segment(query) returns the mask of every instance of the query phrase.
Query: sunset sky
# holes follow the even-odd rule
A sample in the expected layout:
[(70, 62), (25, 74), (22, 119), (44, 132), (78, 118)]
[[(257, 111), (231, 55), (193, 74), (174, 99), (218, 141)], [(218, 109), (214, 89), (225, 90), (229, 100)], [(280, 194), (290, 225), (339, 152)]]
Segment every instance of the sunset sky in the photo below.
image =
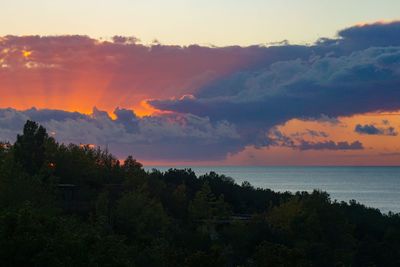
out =
[(0, 39), (0, 141), (13, 141), (27, 119), (38, 121), (60, 142), (90, 144), (108, 148), (121, 159), (130, 154), (147, 165), (400, 165), (400, 19), (400, 0), (324, 1), (319, 0), (293, 1), (178, 0), (164, 1), (41, 0), (36, 1), (20, 0), (2, 4)]

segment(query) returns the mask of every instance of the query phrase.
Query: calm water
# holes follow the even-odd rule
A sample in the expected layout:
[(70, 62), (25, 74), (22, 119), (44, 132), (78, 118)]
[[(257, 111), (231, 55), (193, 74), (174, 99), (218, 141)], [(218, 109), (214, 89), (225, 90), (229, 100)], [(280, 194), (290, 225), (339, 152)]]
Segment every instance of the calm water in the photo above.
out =
[[(319, 189), (329, 193), (332, 199), (347, 201), (354, 199), (368, 206), (377, 208), (386, 213), (387, 211), (400, 212), (400, 167), (251, 167), (226, 166), (222, 167), (190, 167), (198, 176), (213, 171), (234, 178), (236, 182), (240, 184), (244, 181), (249, 181), (254, 187), (269, 188), (276, 191), (311, 191), (314, 189)], [(168, 167), (146, 167), (146, 169), (156, 168), (162, 171), (168, 170)], [(190, 168), (187, 166), (175, 168)]]

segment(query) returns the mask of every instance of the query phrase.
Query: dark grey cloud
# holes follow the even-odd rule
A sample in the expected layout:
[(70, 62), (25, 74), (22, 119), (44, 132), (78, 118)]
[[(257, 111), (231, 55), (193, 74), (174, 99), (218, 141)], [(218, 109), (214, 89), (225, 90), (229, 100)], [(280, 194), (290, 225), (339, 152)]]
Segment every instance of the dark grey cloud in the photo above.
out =
[(135, 132), (139, 131), (139, 119), (136, 115), (132, 110), (124, 109), (116, 108), (118, 109), (115, 109), (114, 113), (116, 116), (116, 122), (119, 123), (123, 124), (128, 132)]
[[(353, 27), (340, 31), (336, 40), (324, 39), (309, 47), (303, 47), (303, 54), (288, 60), (280, 59), (256, 69), (242, 71), (204, 87), (190, 98), (164, 99), (155, 100), (148, 102), (158, 109), (186, 114), (192, 114), (203, 117), (209, 117), (211, 121), (225, 120), (237, 126), (239, 132), (245, 143), (257, 146), (270, 145), (271, 141), (264, 133), (269, 131), (272, 127), (282, 124), (291, 119), (315, 120), (320, 121), (328, 118), (334, 123), (338, 123), (337, 117), (379, 111), (392, 111), (400, 109), (400, 33), (399, 22), (385, 24), (375, 24)], [(298, 149), (363, 149), (360, 142), (353, 143), (328, 141), (317, 143), (304, 143)], [(388, 128), (383, 131), (388, 135), (394, 135), (395, 131)], [(286, 50), (288, 46), (283, 46), (278, 49)]]
[(374, 46), (400, 46), (400, 21), (395, 21), (390, 23), (379, 23), (368, 24), (350, 27), (343, 30), (339, 31), (338, 35), (342, 38), (341, 42), (349, 46), (360, 48), (364, 48)]
[(372, 124), (360, 125), (362, 124), (357, 124), (355, 127), (354, 131), (357, 133), (367, 135), (380, 135), (393, 136), (397, 136), (398, 134), (394, 127), (390, 127), (384, 128), (377, 127)]
[(363, 145), (361, 142), (357, 141), (350, 143), (346, 141), (336, 142), (330, 140), (321, 142), (311, 142), (303, 140), (300, 143), (297, 147), (298, 149), (302, 151), (307, 150), (360, 150), (364, 149)]
[[(300, 57), (294, 60), (274, 62), (268, 67), (255, 70), (240, 72), (211, 85), (203, 88), (190, 98), (155, 100), (149, 102), (158, 109), (209, 117), (212, 121), (225, 120), (237, 125), (240, 133), (249, 142), (262, 143), (262, 133), (275, 126), (294, 118), (305, 119), (338, 118), (336, 117), (378, 111), (391, 111), (400, 109), (400, 49), (398, 37), (393, 38), (393, 32), (400, 34), (398, 23), (380, 25), (368, 25), (361, 27), (355, 27), (339, 32), (340, 38), (336, 42), (325, 40), (308, 49), (326, 51), (324, 55), (320, 52), (309, 57)], [(351, 48), (349, 44), (362, 40), (361, 36), (372, 36), (369, 45), (378, 45), (364, 48), (364, 44)], [(350, 49), (351, 53), (339, 52)], [(381, 29), (383, 34), (378, 34)]]
[(201, 92), (192, 98), (165, 100), (154, 100), (149, 102), (158, 109), (209, 117), (212, 121), (226, 120), (237, 125), (241, 134), (250, 140), (257, 140), (260, 133), (294, 118), (317, 119), (324, 115), (330, 117), (347, 116), (355, 114), (378, 111), (391, 111), (400, 109), (400, 64), (392, 62), (400, 62), (400, 47), (394, 48), (371, 48), (343, 57), (336, 58), (328, 57), (321, 58), (311, 61), (298, 60), (275, 63), (270, 68), (257, 72), (242, 73), (238, 76), (247, 76), (242, 82), (238, 82), (229, 87), (225, 86), (214, 88), (212, 97), (208, 92), (204, 97)]
[(355, 132), (359, 133), (359, 134), (376, 135), (381, 135), (382, 133), (382, 131), (374, 126), (375, 125), (363, 125), (357, 124), (355, 127)]
[(309, 130), (305, 132), (290, 134), (292, 135), (288, 136), (283, 133), (275, 127), (270, 130), (267, 137), (269, 146), (290, 147), (288, 148), (296, 149), (301, 151), (310, 150), (363, 150), (364, 148), (363, 144), (359, 141), (350, 142), (346, 141), (342, 141), (336, 142), (331, 140), (315, 141), (309, 141), (302, 138), (307, 135), (311, 137), (325, 138), (329, 136), (326, 133)]

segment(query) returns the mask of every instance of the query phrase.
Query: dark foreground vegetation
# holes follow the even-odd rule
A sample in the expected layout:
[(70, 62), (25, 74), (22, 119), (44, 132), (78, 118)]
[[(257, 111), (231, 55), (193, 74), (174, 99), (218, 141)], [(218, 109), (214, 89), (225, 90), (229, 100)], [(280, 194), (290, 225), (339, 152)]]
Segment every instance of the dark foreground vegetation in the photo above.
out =
[(332, 202), (328, 194), (321, 192), (289, 194), (254, 188), (248, 182), (238, 186), (231, 178), (213, 173), (198, 177), (190, 170), (172, 169), (164, 173), (154, 170), (150, 172), (144, 171), (141, 164), (129, 156), (122, 165), (109, 152), (87, 146), (69, 145), (60, 145), (35, 123), (28, 121), (14, 145), (2, 143), (0, 149), (0, 266), (217, 266), (400, 266), (400, 216), (396, 214), (383, 215), (378, 211), (356, 203)]

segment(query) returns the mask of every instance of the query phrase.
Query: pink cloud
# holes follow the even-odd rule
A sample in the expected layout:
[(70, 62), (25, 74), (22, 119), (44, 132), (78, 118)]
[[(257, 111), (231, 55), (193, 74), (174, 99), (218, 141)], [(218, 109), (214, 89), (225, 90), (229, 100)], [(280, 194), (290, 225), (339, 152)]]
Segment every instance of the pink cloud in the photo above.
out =
[(0, 107), (14, 106), (21, 109), (33, 106), (44, 108), (54, 108), (70, 110), (89, 111), (94, 105), (110, 111), (117, 106), (130, 107), (136, 106), (143, 100), (149, 98), (164, 98), (194, 93), (200, 87), (214, 80), (236, 71), (253, 65), (260, 61), (265, 51), (258, 47), (243, 48), (239, 47), (209, 48), (195, 45), (186, 47), (159, 45), (147, 46), (139, 44), (122, 37), (116, 38), (112, 41), (101, 41), (84, 36), (51, 36), (47, 37), (33, 36), (7, 36), (0, 39), (0, 89), (4, 97), (0, 99)]

